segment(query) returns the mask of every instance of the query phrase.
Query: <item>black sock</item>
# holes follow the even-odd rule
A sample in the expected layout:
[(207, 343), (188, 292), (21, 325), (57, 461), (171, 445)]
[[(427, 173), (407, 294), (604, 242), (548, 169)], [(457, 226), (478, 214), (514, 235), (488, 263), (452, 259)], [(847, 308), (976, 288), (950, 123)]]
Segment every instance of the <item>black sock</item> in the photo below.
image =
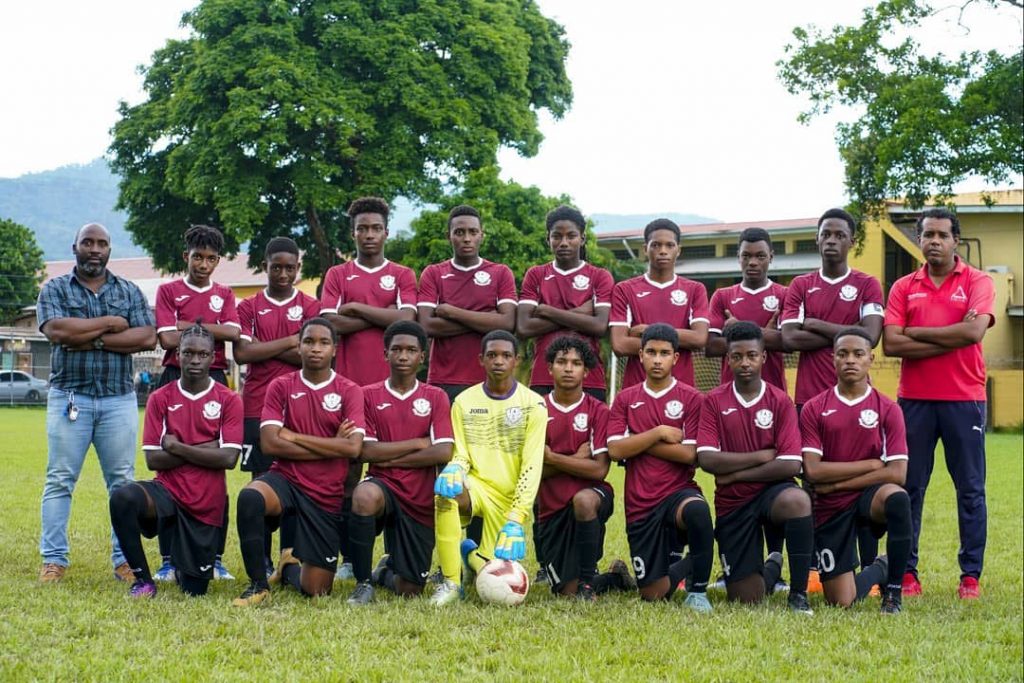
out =
[(591, 586), (597, 594), (605, 593), (610, 590), (624, 590), (625, 586), (621, 575), (611, 572), (594, 575), (589, 582)]
[(860, 568), (865, 568), (875, 561), (878, 554), (878, 540), (874, 535), (869, 524), (857, 526), (857, 533), (858, 549), (860, 561)]
[(266, 510), (264, 496), (255, 489), (245, 488), (239, 492), (236, 514), (236, 522), (239, 538), (240, 548), (245, 569), (250, 581), (263, 588), (267, 587), (264, 559), (264, 533), (266, 525), (265, 516)]
[(198, 578), (179, 572), (176, 575), (176, 580), (182, 592), (189, 596), (198, 597), (208, 594), (207, 593), (210, 580), (205, 578)]
[(372, 516), (367, 516), (350, 513), (348, 517), (348, 530), (349, 536), (348, 543), (349, 559), (352, 563), (353, 573), (358, 582), (369, 581), (371, 577), (372, 554), (374, 545), (376, 526), (376, 518)]
[(216, 555), (217, 560), (221, 560), (226, 548), (226, 542), (229, 526), (229, 509), (230, 507), (229, 500), (226, 496), (225, 503), (225, 507), (223, 517), (223, 526), (219, 529), (218, 548)]
[(601, 523), (597, 518), (585, 521), (576, 520), (575, 538), (577, 554), (579, 563), (579, 581), (591, 584), (597, 573), (597, 560), (600, 550), (600, 541)]
[(766, 523), (763, 528), (767, 550), (769, 554), (773, 552), (782, 552), (785, 538), (782, 527), (778, 525)]
[(696, 499), (689, 502), (683, 509), (682, 514), (686, 529), (691, 558), (693, 563), (692, 582), (687, 583), (687, 592), (705, 592), (709, 580), (713, 559), (714, 538), (713, 527), (708, 504), (703, 499)]
[(693, 560), (689, 554), (669, 566), (668, 570), (669, 584), (669, 588), (665, 598), (669, 600), (677, 589), (678, 585), (683, 579), (687, 580), (686, 588), (689, 593), (694, 565)]
[(761, 571), (761, 576), (765, 585), (765, 591), (766, 595), (770, 595), (774, 592), (774, 587), (781, 576), (781, 565), (774, 562), (765, 562)]
[(856, 591), (856, 600), (860, 600), (869, 594), (873, 586), (884, 582), (887, 578), (886, 574), (882, 572), (882, 568), (878, 563), (874, 563), (856, 575), (855, 579)]
[[(790, 576), (790, 590), (794, 592), (803, 593), (807, 592), (808, 577), (813, 551), (813, 516), (808, 516), (787, 520), (784, 525), (785, 542), (788, 552)], [(770, 593), (774, 585), (768, 588)]]
[(282, 514), (280, 521), (280, 536), (279, 541), (280, 549), (293, 548), (296, 534), (297, 520), (293, 512), (287, 511)]
[(898, 491), (887, 498), (884, 506), (887, 523), (887, 545), (888, 567), (887, 588), (892, 589), (902, 589), (902, 580), (910, 554), (912, 534), (910, 502), (908, 494), (904, 491)]
[(282, 582), (287, 585), (304, 594), (301, 584), (301, 564), (292, 563), (285, 566), (281, 572)]
[(377, 585), (385, 588), (397, 594), (396, 577), (396, 573), (389, 567), (385, 567), (381, 572), (378, 577)]
[(264, 533), (264, 541), (265, 563), (268, 567), (273, 565), (273, 555), (272, 551), (273, 547), (273, 531), (266, 525)]
[(137, 580), (152, 582), (152, 578), (142, 545), (140, 520), (146, 515), (147, 507), (146, 495), (143, 489), (135, 483), (130, 483), (116, 489), (110, 496), (109, 506), (112, 525), (125, 559)]
[(535, 501), (533, 508), (532, 535), (533, 537), (536, 559), (541, 569), (546, 569), (546, 562), (543, 555), (539, 539), (540, 538), (539, 527), (539, 504)]
[(350, 519), (352, 515), (352, 501), (350, 496), (346, 496), (343, 500), (341, 518), (339, 527), (340, 539), (340, 548), (341, 562), (352, 562), (349, 544), (350, 535), (349, 528)]

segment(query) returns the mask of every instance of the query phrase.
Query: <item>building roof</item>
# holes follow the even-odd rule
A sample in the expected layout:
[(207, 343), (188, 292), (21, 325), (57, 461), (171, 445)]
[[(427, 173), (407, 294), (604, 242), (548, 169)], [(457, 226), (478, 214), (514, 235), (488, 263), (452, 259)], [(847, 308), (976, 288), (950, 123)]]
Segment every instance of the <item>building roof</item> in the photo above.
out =
[[(744, 221), (740, 222), (685, 225), (680, 226), (681, 234), (685, 237), (695, 238), (700, 237), (712, 237), (739, 232), (750, 227), (759, 227), (769, 231), (788, 231), (810, 229), (816, 229), (818, 217), (762, 221)], [(644, 227), (632, 229), (597, 233), (596, 237), (599, 242), (611, 240), (620, 240), (624, 238), (642, 238)]]

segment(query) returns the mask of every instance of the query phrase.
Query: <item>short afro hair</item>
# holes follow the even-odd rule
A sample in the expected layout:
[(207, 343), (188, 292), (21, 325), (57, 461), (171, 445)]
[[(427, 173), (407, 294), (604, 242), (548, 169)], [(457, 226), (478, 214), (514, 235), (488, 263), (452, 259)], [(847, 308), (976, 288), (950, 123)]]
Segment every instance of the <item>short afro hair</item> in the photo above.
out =
[(556, 337), (546, 350), (545, 359), (549, 365), (555, 362), (558, 354), (570, 351), (575, 350), (583, 362), (584, 366), (587, 370), (593, 370), (598, 365), (598, 358), (589, 344), (577, 335), (567, 334)]
[(850, 232), (851, 238), (855, 238), (857, 233), (857, 222), (851, 214), (842, 209), (836, 208), (832, 208), (822, 214), (817, 223), (817, 230), (820, 232), (821, 225), (827, 220), (832, 219), (838, 219), (844, 221), (847, 225)]
[(356, 217), (361, 214), (374, 213), (380, 214), (384, 221), (386, 227), (389, 221), (389, 206), (385, 199), (378, 197), (369, 196), (358, 198), (351, 202), (348, 208), (347, 212), (351, 226), (354, 226)]
[(671, 343), (673, 350), (678, 352), (679, 348), (678, 334), (675, 328), (668, 324), (664, 323), (656, 323), (648, 326), (645, 330), (641, 338), (641, 350), (651, 341), (663, 341)]
[(268, 260), (274, 255), (278, 253), (288, 253), (300, 257), (300, 252), (297, 243), (292, 239), (288, 237), (273, 237), (267, 244), (265, 250), (265, 259)]
[(331, 332), (332, 343), (337, 344), (338, 340), (338, 334), (331, 322), (323, 317), (315, 317), (307, 320), (303, 323), (300, 329), (299, 336), (300, 340), (301, 340), (307, 328), (314, 326), (320, 326), (325, 327)]
[(452, 208), (449, 212), (447, 223), (448, 229), (450, 232), (452, 221), (456, 218), (463, 216), (471, 216), (476, 218), (480, 222), (482, 228), (482, 219), (477, 209), (469, 205), (461, 204)]
[(215, 252), (219, 255), (223, 253), (225, 243), (223, 235), (221, 231), (214, 227), (206, 225), (192, 225), (185, 233), (184, 238), (187, 251), (191, 252), (197, 249), (208, 248)]
[(751, 243), (761, 242), (762, 241), (767, 243), (770, 251), (772, 248), (772, 241), (768, 231), (760, 227), (748, 227), (741, 232), (737, 244), (739, 245), (744, 242)]
[(506, 341), (512, 343), (513, 347), (513, 352), (518, 356), (519, 348), (519, 342), (517, 338), (509, 332), (504, 330), (492, 330), (483, 336), (481, 343), (481, 355), (484, 355), (488, 344), (493, 341)]
[(858, 337), (864, 339), (868, 344), (869, 348), (874, 348), (874, 342), (870, 335), (864, 328), (857, 326), (850, 326), (839, 331), (834, 338), (834, 346), (837, 345), (842, 338), (852, 336)]
[(667, 230), (673, 233), (678, 244), (680, 240), (681, 234), (679, 226), (671, 220), (666, 218), (660, 218), (652, 221), (647, 224), (644, 229), (644, 240), (645, 244), (648, 242), (652, 233), (659, 230)]
[(916, 235), (919, 239), (923, 230), (923, 224), (926, 218), (945, 219), (951, 221), (951, 231), (954, 237), (959, 239), (961, 234), (960, 223), (957, 215), (949, 209), (940, 207), (924, 210), (916, 221)]
[(389, 349), (392, 340), (395, 336), (402, 335), (414, 336), (418, 341), (421, 352), (427, 349), (427, 335), (423, 327), (417, 322), (409, 320), (399, 320), (389, 325), (385, 330), (383, 339), (385, 351)]
[(586, 226), (586, 221), (582, 213), (574, 207), (566, 205), (560, 205), (546, 214), (546, 228), (549, 234), (555, 223), (561, 221), (568, 221), (573, 223), (583, 232)]
[(749, 321), (739, 321), (725, 330), (724, 337), (728, 346), (736, 342), (757, 340), (763, 347), (763, 332), (759, 326)]

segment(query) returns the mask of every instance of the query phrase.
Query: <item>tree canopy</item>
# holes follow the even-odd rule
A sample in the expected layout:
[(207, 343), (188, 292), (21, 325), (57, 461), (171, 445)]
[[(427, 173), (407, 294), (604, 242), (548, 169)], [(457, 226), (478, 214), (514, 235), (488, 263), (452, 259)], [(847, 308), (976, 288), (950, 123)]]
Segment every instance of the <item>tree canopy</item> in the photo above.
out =
[[(936, 11), (923, 0), (885, 0), (864, 11), (859, 26), (836, 26), (826, 33), (814, 27), (794, 28), (795, 43), (786, 46), (787, 57), (777, 63), (781, 80), (791, 93), (809, 96), (811, 107), (799, 117), (804, 123), (838, 105), (854, 107), (860, 117), (837, 124), (836, 137), (845, 170), (845, 182), (853, 210), (863, 216), (877, 215), (888, 198), (904, 197), (907, 205), (917, 209), (931, 199), (944, 203), (953, 195), (955, 183), (976, 176), (996, 185), (1024, 172), (1024, 121), (1021, 114), (1024, 91), (1024, 54), (971, 51), (952, 56), (923, 54), (913, 35)], [(1021, 0), (969, 0), (960, 11), (973, 4), (988, 12), (1001, 4), (1022, 7)]]
[(320, 274), (352, 245), (343, 209), (361, 194), (438, 201), (446, 188), (459, 187), (469, 171), (493, 163), (500, 146), (512, 147), (525, 155), (535, 155), (541, 141), (536, 112), (544, 108), (559, 118), (571, 105), (572, 89), (564, 68), (569, 46), (558, 23), (542, 15), (533, 0), (434, 0), (412, 3), (395, 0), (274, 0), (260, 4), (242, 0), (204, 0), (182, 20), (192, 33), (187, 39), (169, 41), (142, 70), (147, 99), (134, 107), (122, 102), (110, 149), (112, 166), (121, 176), (119, 207), (129, 210), (128, 229), (162, 269), (180, 270), (181, 236), (190, 223), (206, 222), (224, 227), (228, 254), (247, 241), (250, 265), (259, 264), (266, 241), (277, 235), (292, 235), (307, 252), (306, 274)]
[(9, 324), (22, 308), (35, 303), (45, 274), (45, 264), (42, 251), (36, 243), (32, 230), (11, 220), (0, 219), (0, 274), (0, 324)]

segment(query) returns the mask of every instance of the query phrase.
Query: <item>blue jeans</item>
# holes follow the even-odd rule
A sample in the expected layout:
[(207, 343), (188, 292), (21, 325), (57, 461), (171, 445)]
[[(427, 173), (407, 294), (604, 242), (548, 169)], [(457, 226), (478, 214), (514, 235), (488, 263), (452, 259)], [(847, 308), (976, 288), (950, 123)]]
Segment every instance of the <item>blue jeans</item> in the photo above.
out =
[[(138, 410), (135, 393), (99, 398), (76, 393), (75, 401), (80, 413), (75, 423), (69, 420), (67, 414), (67, 391), (51, 387), (48, 395), (47, 418), (48, 460), (41, 507), (42, 528), (40, 547), (43, 562), (69, 566), (68, 526), (73, 492), (81, 472), (90, 443), (95, 447), (109, 495), (115, 489), (134, 480), (134, 467), (138, 426)], [(112, 531), (112, 566), (117, 566), (126, 560)]]

